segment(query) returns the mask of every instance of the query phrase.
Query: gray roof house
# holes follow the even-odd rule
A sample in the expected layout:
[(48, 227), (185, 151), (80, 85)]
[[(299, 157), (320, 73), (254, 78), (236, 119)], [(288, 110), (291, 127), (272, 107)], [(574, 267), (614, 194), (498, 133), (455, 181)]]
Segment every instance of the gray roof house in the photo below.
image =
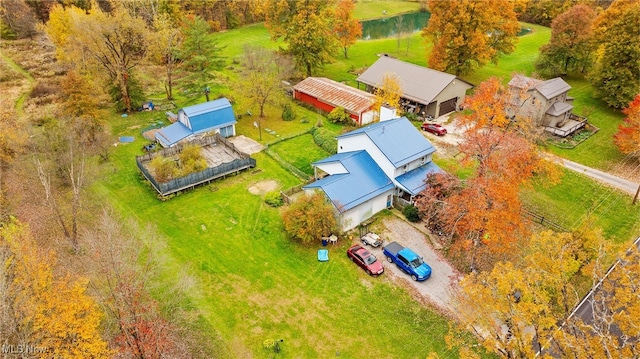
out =
[(541, 80), (528, 77), (521, 75), (515, 75), (508, 83), (511, 94), (514, 107), (518, 113), (511, 114), (533, 119), (536, 124), (544, 127), (545, 131), (564, 137), (585, 126), (587, 119), (572, 113), (573, 105), (573, 98), (568, 96), (568, 92), (572, 87), (559, 77), (547, 80)]
[(453, 75), (406, 62), (385, 55), (381, 57), (357, 78), (358, 85), (362, 83), (367, 91), (371, 92), (382, 83), (383, 78), (386, 73), (393, 73), (398, 77), (403, 92), (401, 104), (406, 111), (422, 115), (428, 115), (435, 118), (457, 110), (464, 99), (467, 90), (473, 88), (473, 85)]

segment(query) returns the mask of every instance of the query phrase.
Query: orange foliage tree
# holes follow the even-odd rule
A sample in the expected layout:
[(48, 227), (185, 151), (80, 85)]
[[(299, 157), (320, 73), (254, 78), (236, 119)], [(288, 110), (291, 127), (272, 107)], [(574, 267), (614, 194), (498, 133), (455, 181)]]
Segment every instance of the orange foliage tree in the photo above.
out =
[(510, 118), (508, 114), (511, 104), (508, 90), (497, 79), (493, 78), (479, 85), (474, 95), (465, 100), (465, 114), (459, 118), (460, 126), (465, 129), (462, 142), (459, 147), (466, 165), (473, 167), (475, 173), (462, 184), (445, 176), (439, 176), (427, 180), (431, 187), (417, 200), (416, 205), (423, 214), (450, 236), (451, 240), (470, 250), (472, 267), (478, 250), (486, 248), (494, 252), (505, 252), (519, 238), (527, 232), (520, 215), (522, 205), (518, 195), (520, 187), (528, 184), (535, 174), (544, 170), (547, 166), (540, 157), (534, 145), (519, 133), (520, 124)]
[(635, 156), (640, 156), (640, 94), (638, 94), (627, 108), (623, 109), (623, 113), (627, 116), (624, 121), (625, 123), (619, 125), (618, 131), (614, 136), (614, 141), (620, 151), (627, 154), (631, 154)]
[(362, 36), (362, 26), (360, 22), (352, 16), (355, 6), (352, 0), (340, 0), (335, 11), (335, 18), (334, 31), (343, 50), (345, 60), (347, 57), (348, 48), (356, 42), (356, 40)]
[(482, 1), (476, 0), (428, 0), (428, 7), (432, 14), (427, 26), (423, 30), (422, 35), (432, 41), (434, 45), (428, 61), (429, 67), (443, 71), (451, 72), (457, 75), (463, 75), (471, 72), (474, 68), (482, 66), (490, 61), (496, 62), (500, 54), (507, 54), (515, 51), (516, 35), (520, 27), (515, 15), (513, 2), (509, 0)]
[(99, 330), (102, 314), (94, 300), (86, 294), (87, 279), (73, 279), (68, 276), (60, 276), (55, 274), (52, 267), (56, 259), (50, 252), (44, 252), (35, 245), (28, 228), (14, 220), (0, 228), (1, 267), (2, 297), (0, 304), (3, 308), (3, 321), (10, 319), (16, 324), (11, 332), (3, 332), (3, 344), (14, 345), (27, 343), (33, 346), (29, 349), (41, 357), (80, 358), (107, 358), (112, 354), (105, 341), (101, 338)]
[(333, 207), (327, 200), (325, 196), (322, 192), (317, 192), (312, 195), (299, 198), (283, 211), (282, 214), (285, 230), (292, 236), (299, 239), (304, 242), (310, 242), (314, 240), (319, 240), (322, 236), (326, 236), (336, 231), (337, 227)]

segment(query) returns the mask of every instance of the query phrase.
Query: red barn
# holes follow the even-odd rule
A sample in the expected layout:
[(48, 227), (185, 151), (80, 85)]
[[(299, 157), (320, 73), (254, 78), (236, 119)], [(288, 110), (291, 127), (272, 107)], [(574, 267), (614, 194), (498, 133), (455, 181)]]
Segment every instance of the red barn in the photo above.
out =
[(314, 77), (308, 77), (294, 86), (294, 98), (298, 100), (312, 105), (327, 112), (331, 112), (335, 107), (342, 107), (358, 125), (363, 125), (372, 122), (375, 118), (373, 109), (374, 99), (374, 95), (369, 93), (346, 85), (326, 78)]

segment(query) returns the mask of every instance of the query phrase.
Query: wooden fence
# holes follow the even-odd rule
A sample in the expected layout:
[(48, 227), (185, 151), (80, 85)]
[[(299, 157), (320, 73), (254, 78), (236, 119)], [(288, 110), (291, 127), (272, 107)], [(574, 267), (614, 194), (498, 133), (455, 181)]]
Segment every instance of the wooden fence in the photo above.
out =
[(554, 222), (543, 216), (530, 210), (522, 208), (521, 215), (535, 223), (540, 224), (544, 226), (552, 229), (559, 232), (572, 232), (568, 229), (559, 224)]
[(170, 157), (181, 153), (184, 145), (180, 145), (155, 152), (136, 157), (136, 162), (139, 169), (160, 195), (165, 196), (203, 184), (208, 183), (218, 178), (233, 174), (248, 168), (252, 168), (256, 166), (256, 160), (252, 158), (248, 155), (240, 151), (231, 143), (226, 139), (218, 134), (206, 136), (190, 142), (203, 146), (219, 143), (233, 151), (237, 158), (232, 161), (221, 164), (215, 167), (211, 167), (199, 172), (193, 173), (183, 177), (173, 179), (167, 182), (159, 183), (145, 166), (144, 163), (148, 162), (157, 156)]

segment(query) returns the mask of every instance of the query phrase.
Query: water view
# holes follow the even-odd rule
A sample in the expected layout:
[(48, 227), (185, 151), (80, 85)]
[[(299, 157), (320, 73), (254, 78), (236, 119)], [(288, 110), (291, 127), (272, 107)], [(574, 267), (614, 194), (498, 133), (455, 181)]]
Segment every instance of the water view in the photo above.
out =
[[(420, 31), (426, 26), (431, 15), (429, 11), (419, 12), (407, 13), (385, 18), (381, 18), (361, 21), (362, 27), (362, 40), (369, 40), (393, 37), (397, 34), (409, 34)], [(532, 30), (529, 28), (521, 28), (517, 36), (521, 36), (529, 34)]]
[(362, 27), (362, 40), (368, 40), (386, 38), (396, 36), (396, 34), (402, 34), (413, 33), (419, 31), (426, 26), (431, 14), (425, 11), (426, 12), (418, 12), (402, 14), (391, 17), (361, 21)]

